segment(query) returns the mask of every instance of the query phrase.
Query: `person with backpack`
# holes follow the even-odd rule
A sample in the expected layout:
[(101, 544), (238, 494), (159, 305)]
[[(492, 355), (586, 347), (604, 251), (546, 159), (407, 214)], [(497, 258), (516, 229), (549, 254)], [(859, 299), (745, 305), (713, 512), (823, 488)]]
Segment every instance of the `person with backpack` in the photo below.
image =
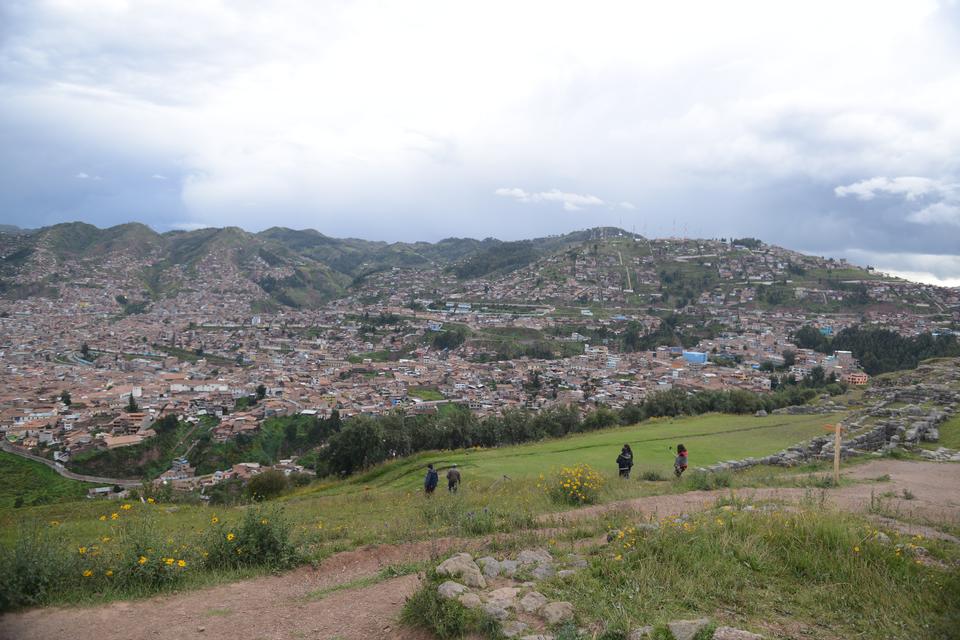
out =
[(624, 444), (619, 456), (616, 461), (619, 469), (619, 476), (622, 478), (629, 479), (630, 474), (633, 464), (633, 459), (632, 450), (629, 444)]
[(438, 484), (439, 476), (432, 463), (429, 463), (427, 471), (424, 481), (424, 486), (425, 494), (429, 496), (432, 495)]
[(677, 444), (677, 454), (674, 465), (676, 478), (680, 478), (685, 470), (687, 469), (688, 463), (688, 454), (687, 450), (683, 444)]
[(448, 482), (448, 491), (454, 494), (458, 490), (461, 480), (461, 474), (456, 464), (453, 464), (446, 474)]

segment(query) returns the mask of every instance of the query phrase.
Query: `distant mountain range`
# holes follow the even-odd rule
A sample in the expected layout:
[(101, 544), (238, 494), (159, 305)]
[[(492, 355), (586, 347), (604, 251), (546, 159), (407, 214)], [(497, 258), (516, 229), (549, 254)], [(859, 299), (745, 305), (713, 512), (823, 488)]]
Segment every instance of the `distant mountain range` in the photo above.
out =
[(0, 293), (14, 291), (23, 294), (23, 287), (12, 287), (11, 281), (31, 280), (55, 286), (61, 281), (83, 275), (83, 264), (93, 269), (112, 257), (123, 256), (139, 263), (140, 276), (147, 291), (156, 296), (181, 284), (182, 276), (202, 275), (216, 279), (218, 270), (234, 268), (283, 304), (298, 306), (341, 296), (351, 284), (372, 274), (395, 267), (448, 269), (463, 278), (505, 273), (529, 264), (540, 257), (604, 234), (628, 234), (619, 229), (596, 229), (518, 242), (507, 242), (495, 239), (450, 238), (435, 242), (393, 243), (330, 237), (311, 229), (302, 230), (274, 227), (255, 234), (233, 227), (159, 233), (140, 223), (127, 223), (104, 229), (81, 222), (69, 222), (27, 231), (7, 224), (0, 228), (0, 280)]
[[(299, 307), (311, 306), (346, 295), (374, 275), (396, 268), (432, 271), (462, 280), (481, 278), (496, 280), (530, 266), (544, 265), (558, 283), (569, 277), (566, 255), (576, 264), (576, 252), (592, 248), (597, 271), (618, 271), (623, 274), (643, 262), (660, 282), (646, 281), (647, 293), (671, 287), (690, 300), (724, 280), (715, 261), (712, 265), (702, 244), (710, 241), (684, 240), (650, 241), (619, 228), (604, 227), (521, 241), (503, 241), (495, 239), (449, 238), (436, 242), (392, 243), (329, 237), (317, 231), (274, 227), (255, 234), (233, 227), (159, 233), (140, 223), (128, 223), (104, 229), (75, 221), (28, 231), (7, 225), (0, 228), (0, 296), (22, 298), (40, 294), (54, 297), (58, 287), (67, 284), (98, 287), (108, 285), (144, 305), (194, 288), (199, 280), (221, 284), (224, 290), (270, 296), (271, 304)], [(753, 239), (743, 239), (745, 252), (775, 248), (778, 261), (788, 261), (797, 274), (818, 267), (818, 259), (763, 244)], [(845, 265), (845, 279), (876, 279), (874, 272)], [(630, 290), (628, 272), (620, 288)], [(682, 290), (672, 278), (684, 278)]]

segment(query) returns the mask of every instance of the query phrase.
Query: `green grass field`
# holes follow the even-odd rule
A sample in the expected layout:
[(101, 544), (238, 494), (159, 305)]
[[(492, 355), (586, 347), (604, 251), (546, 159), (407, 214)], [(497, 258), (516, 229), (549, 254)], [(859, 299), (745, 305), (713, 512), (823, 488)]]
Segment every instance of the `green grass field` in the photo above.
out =
[(762, 417), (712, 414), (694, 417), (652, 420), (636, 425), (510, 447), (427, 453), (384, 465), (347, 483), (339, 489), (359, 484), (379, 488), (418, 488), (424, 467), (430, 462), (441, 467), (456, 463), (463, 471), (464, 481), (490, 483), (506, 475), (513, 479), (529, 479), (563, 466), (586, 463), (601, 471), (616, 474), (615, 460), (623, 444), (630, 443), (635, 459), (634, 474), (649, 470), (671, 475), (676, 443), (682, 443), (690, 450), (690, 468), (705, 466), (721, 461), (766, 455), (824, 432), (823, 425), (833, 421), (828, 415), (794, 416), (781, 415)]
[(17, 497), (21, 498), (25, 506), (39, 505), (84, 498), (88, 488), (96, 485), (79, 482), (62, 477), (53, 470), (37, 462), (32, 461), (4, 452), (0, 452), (0, 510), (14, 507)]

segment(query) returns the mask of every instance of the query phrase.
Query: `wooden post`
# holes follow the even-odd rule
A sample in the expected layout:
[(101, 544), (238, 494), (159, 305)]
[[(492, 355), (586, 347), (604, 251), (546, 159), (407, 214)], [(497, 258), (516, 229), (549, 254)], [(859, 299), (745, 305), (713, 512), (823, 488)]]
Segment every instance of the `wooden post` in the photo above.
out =
[(841, 445), (841, 425), (839, 421), (835, 426), (834, 458), (834, 482), (835, 486), (839, 486), (840, 480), (840, 467)]

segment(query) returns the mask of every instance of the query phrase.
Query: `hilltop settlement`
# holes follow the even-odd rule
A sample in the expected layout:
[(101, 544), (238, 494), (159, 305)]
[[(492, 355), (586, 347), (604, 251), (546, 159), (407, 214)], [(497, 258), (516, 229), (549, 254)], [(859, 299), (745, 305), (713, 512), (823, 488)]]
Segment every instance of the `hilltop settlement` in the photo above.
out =
[[(96, 475), (152, 480), (185, 489), (203, 488), (233, 478), (246, 479), (271, 466), (288, 474), (313, 471), (312, 460), (260, 449), (247, 460), (236, 443), (251, 443), (273, 418), (299, 418), (310, 423), (349, 420), (356, 415), (437, 414), (457, 405), (482, 417), (517, 409), (536, 412), (558, 407), (622, 409), (660, 392), (740, 389), (761, 394), (807, 381), (851, 387), (896, 366), (870, 345), (879, 336), (904, 344), (902, 359), (955, 354), (960, 315), (960, 291), (908, 282), (836, 259), (804, 255), (752, 239), (649, 239), (619, 229), (603, 228), (523, 242), (453, 239), (437, 243), (391, 244), (329, 238), (316, 232), (272, 229), (256, 234), (229, 228), (159, 234), (135, 223), (103, 230), (77, 223), (0, 235), (0, 430), (7, 449), (28, 452), (80, 472), (112, 470), (97, 460), (125, 460), (125, 469)], [(237, 455), (209, 456), (229, 449)]]

